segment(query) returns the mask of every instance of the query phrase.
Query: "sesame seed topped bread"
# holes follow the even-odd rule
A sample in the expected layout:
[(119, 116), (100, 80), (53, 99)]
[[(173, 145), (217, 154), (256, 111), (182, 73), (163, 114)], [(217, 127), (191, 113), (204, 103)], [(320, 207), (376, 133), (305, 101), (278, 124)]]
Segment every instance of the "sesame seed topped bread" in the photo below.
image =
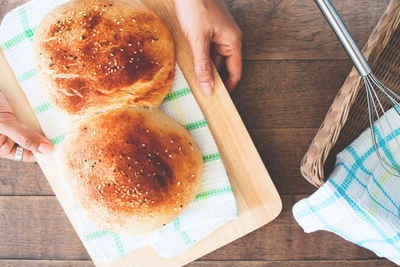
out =
[(202, 175), (202, 157), (189, 132), (174, 120), (157, 108), (151, 109), (139, 109), (121, 108), (91, 115), (74, 123), (67, 133), (61, 152), (61, 162), (64, 169), (64, 173), (75, 199), (98, 227), (115, 232), (134, 235), (148, 232), (156, 229), (168, 223), (178, 216), (195, 198)]
[(75, 0), (57, 7), (47, 14), (38, 27), (35, 33), (33, 42), (35, 59), (39, 80), (43, 93), (54, 107), (70, 115), (83, 115), (102, 110), (111, 106), (157, 107), (163, 100), (169, 91), (173, 82), (175, 61), (173, 40), (167, 27), (154, 12), (143, 5), (129, 0)]

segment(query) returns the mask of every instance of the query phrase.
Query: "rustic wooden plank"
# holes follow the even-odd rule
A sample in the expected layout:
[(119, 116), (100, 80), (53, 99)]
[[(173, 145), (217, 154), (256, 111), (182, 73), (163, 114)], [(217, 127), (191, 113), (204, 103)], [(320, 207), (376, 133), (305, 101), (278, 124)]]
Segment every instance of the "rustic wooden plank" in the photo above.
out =
[(0, 258), (20, 258), (43, 259), (89, 259), (88, 255), (66, 216), (60, 205), (54, 196), (28, 197), (12, 196), (14, 197), (4, 196), (0, 198)]
[(320, 266), (327, 267), (377, 267), (375, 266), (383, 267), (396, 266), (396, 265), (384, 259), (378, 260), (335, 260), (331, 261), (321, 260), (295, 261), (196, 261), (191, 263), (186, 266), (189, 267), (206, 267), (210, 266), (217, 267), (294, 267), (322, 267)]
[(10, 160), (0, 159), (0, 195), (54, 195), (54, 194), (49, 184), (43, 174), (38, 164), (34, 163), (15, 162)]
[[(280, 193), (287, 194), (311, 193), (315, 191), (315, 187), (311, 186), (306, 180), (301, 177), (299, 170), (300, 161), (311, 141), (318, 129), (316, 128), (274, 128), (270, 129), (258, 129), (250, 130), (250, 134), (264, 162), (268, 169), (276, 187)], [(22, 164), (7, 160), (0, 159), (0, 195), (54, 195), (52, 190), (37, 164), (28, 163)]]
[[(251, 60), (305, 59), (328, 59), (347, 58), (347, 56), (313, 1), (285, 0), (274, 1), (246, 0), (224, 0), (245, 35), (243, 46), (244, 58)], [(376, 1), (365, 1), (357, 0), (337, 1), (333, 2), (356, 41), (361, 47), (365, 44), (368, 37), (390, 0)], [(8, 11), (28, 1), (26, 0), (1, 0), (0, 5), (0, 22)]]
[[(17, 196), (19, 197), (2, 196), (0, 200), (0, 247), (0, 258), (7, 259), (23, 258), (32, 259), (45, 259), (84, 260), (90, 259), (63, 212), (55, 197)], [(201, 258), (201, 260), (227, 260), (231, 261), (238, 260), (267, 260), (271, 261), (294, 260), (333, 260), (349, 259), (369, 260), (378, 258), (372, 252), (350, 243), (331, 233), (322, 231), (306, 235), (294, 220), (291, 211), (293, 204), (306, 195), (287, 196), (283, 197), (283, 210), (281, 214), (276, 220), (254, 232)]]
[[(347, 58), (347, 55), (313, 1), (295, 0), (271, 0), (267, 1), (251, 0), (225, 0), (233, 16), (244, 33), (244, 42), (243, 46), (244, 58), (253, 60), (308, 59), (328, 59)], [(354, 0), (340, 1), (332, 1), (359, 47), (363, 47), (376, 24), (391, 0), (371, 1)]]
[[(298, 168), (300, 160), (316, 131), (311, 128), (306, 135), (300, 135), (297, 142), (295, 132), (302, 132), (301, 128), (305, 127), (318, 128), (337, 92), (351, 67), (350, 61), (344, 60), (332, 60), (330, 61), (269, 61), (245, 62), (245, 75), (239, 87), (233, 95), (233, 99), (246, 126), (252, 132), (258, 129), (269, 129), (282, 128), (282, 131), (263, 135), (253, 135), (253, 140), (273, 178), (278, 187), (279, 192), (287, 194), (312, 192), (312, 187), (307, 186), (302, 179), (298, 180), (299, 175)], [(0, 159), (0, 195), (53, 195), (53, 192), (39, 169), (30, 163), (22, 164)], [(294, 153), (285, 143), (286, 134), (292, 138), (292, 144), (295, 151), (294, 157), (280, 157), (281, 149), (287, 148), (289, 153)], [(299, 128), (299, 130), (293, 129), (285, 133), (287, 127)], [(274, 153), (270, 153), (269, 149), (274, 149)], [(260, 149), (261, 144), (266, 148)], [(300, 81), (295, 85), (293, 81)], [(273, 139), (273, 143), (268, 144)], [(286, 168), (282, 168), (286, 163)], [(299, 186), (297, 181), (301, 181)]]
[(0, 22), (1, 22), (6, 13), (19, 6), (20, 5), (25, 4), (23, 3), (30, 1), (28, 0), (0, 0)]
[[(267, 167), (278, 191), (283, 194), (308, 194), (315, 191), (315, 187), (311, 186), (300, 174), (299, 170), (299, 166), (301, 159), (308, 147), (318, 128), (272, 128), (270, 129), (258, 129), (250, 130), (250, 134), (262, 158), (264, 163)], [(36, 164), (26, 163), (21, 168), (19, 163), (0, 159), (0, 168), (2, 172), (0, 175), (0, 195), (54, 195), (47, 181)]]
[(235, 104), (247, 128), (252, 129), (298, 127), (319, 127), (334, 98), (347, 76), (352, 66), (349, 60), (338, 60), (322, 61), (317, 60), (313, 61), (268, 61), (244, 62), (244, 71), (242, 80), (232, 96)]
[[(185, 266), (190, 267), (206, 267), (210, 266), (219, 267), (290, 267), (294, 266), (299, 267), (318, 267), (322, 266), (331, 267), (374, 267), (378, 266), (383, 267), (396, 266), (396, 265), (388, 261), (381, 259), (377, 260), (333, 260), (329, 261), (323, 260), (293, 261), (195, 261)], [(62, 260), (0, 260), (0, 266), (5, 267), (76, 267), (74, 266), (85, 267), (94, 266), (91, 261), (82, 260), (78, 261)]]
[(307, 182), (301, 175), (299, 170), (300, 162), (310, 143), (318, 130), (317, 128), (273, 128), (271, 129), (258, 129), (250, 130), (250, 134), (262, 158), (264, 163), (267, 167), (274, 183), (278, 190), (282, 194), (311, 194), (317, 189)]
[(5, 267), (91, 267), (95, 266), (92, 261), (86, 260), (22, 260), (24, 259), (18, 260), (20, 259), (14, 260), (1, 260), (0, 258), (0, 266)]

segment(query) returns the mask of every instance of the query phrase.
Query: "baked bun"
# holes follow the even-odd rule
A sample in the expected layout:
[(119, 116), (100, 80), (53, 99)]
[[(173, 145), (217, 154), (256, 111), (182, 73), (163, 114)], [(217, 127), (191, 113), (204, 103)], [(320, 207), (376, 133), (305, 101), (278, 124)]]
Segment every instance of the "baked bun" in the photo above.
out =
[(158, 16), (151, 10), (139, 3), (128, 0), (75, 0), (55, 8), (42, 20), (35, 33), (33, 42), (36, 65), (39, 79), (43, 93), (54, 107), (70, 115), (82, 115), (102, 110), (111, 105), (145, 107), (156, 107), (161, 103), (173, 84), (175, 63), (173, 40), (168, 29)]
[(164, 113), (159, 109), (136, 109), (123, 108), (92, 115), (72, 125), (66, 136), (61, 152), (62, 164), (65, 176), (70, 186), (72, 194), (87, 215), (98, 227), (114, 232), (133, 235), (145, 233), (154, 230), (175, 219), (193, 200), (197, 192), (202, 173), (202, 156), (188, 131), (182, 126)]

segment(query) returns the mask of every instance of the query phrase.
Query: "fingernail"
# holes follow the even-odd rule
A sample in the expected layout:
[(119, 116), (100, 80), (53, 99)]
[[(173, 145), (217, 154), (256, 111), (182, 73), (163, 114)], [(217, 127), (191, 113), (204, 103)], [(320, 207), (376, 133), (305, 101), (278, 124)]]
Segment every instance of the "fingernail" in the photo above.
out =
[(211, 96), (212, 94), (213, 88), (212, 83), (199, 83), (201, 89), (206, 96)]
[(41, 153), (46, 154), (50, 154), (53, 150), (53, 146), (51, 144), (47, 143), (43, 142), (45, 143), (41, 143), (38, 147), (38, 151)]

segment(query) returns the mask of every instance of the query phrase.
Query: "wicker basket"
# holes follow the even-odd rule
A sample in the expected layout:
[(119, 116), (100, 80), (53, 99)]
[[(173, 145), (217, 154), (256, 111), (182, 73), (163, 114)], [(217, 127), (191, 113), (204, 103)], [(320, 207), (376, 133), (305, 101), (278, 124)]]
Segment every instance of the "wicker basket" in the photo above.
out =
[[(330, 108), (318, 132), (314, 138), (308, 150), (304, 156), (301, 163), (301, 173), (310, 183), (318, 187), (324, 183), (324, 170), (330, 172), (333, 166), (325, 166), (327, 162), (332, 162), (338, 152), (342, 150), (346, 147), (355, 139), (369, 126), (365, 89), (361, 78), (355, 68), (353, 68), (339, 91)], [(364, 55), (368, 61), (376, 77), (393, 90), (400, 94), (400, 0), (393, 0), (388, 7), (376, 26), (363, 50)]]

